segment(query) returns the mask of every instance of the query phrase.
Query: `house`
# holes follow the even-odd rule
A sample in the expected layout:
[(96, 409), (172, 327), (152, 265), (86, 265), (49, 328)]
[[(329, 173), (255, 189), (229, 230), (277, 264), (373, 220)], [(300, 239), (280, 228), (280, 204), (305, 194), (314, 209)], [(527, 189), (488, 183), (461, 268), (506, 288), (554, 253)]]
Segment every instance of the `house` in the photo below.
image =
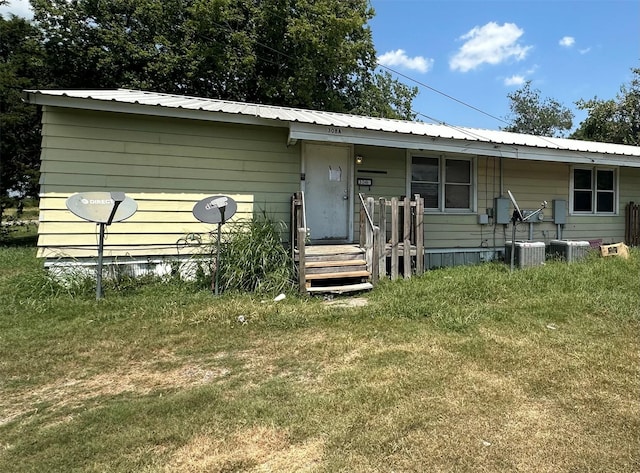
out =
[(261, 212), (289, 224), (292, 194), (304, 191), (306, 220), (312, 242), (350, 243), (359, 240), (360, 193), (374, 198), (421, 195), (424, 200), (424, 253), (427, 268), (490, 259), (500, 252), (511, 238), (509, 190), (514, 195), (521, 209), (537, 210), (543, 201), (550, 203), (532, 223), (518, 225), (516, 239), (546, 241), (561, 239), (611, 243), (625, 241), (625, 205), (640, 201), (640, 147), (542, 137), (498, 131), (403, 121), (121, 89), (117, 90), (25, 90), (26, 101), (42, 107), (42, 158), (38, 254), (48, 266), (70, 262), (92, 261), (96, 252), (96, 225), (79, 219), (65, 208), (66, 198), (77, 192), (118, 190), (137, 201), (137, 211), (130, 219), (108, 226), (104, 258), (148, 264), (170, 258), (187, 258), (195, 251), (190, 242), (204, 240), (213, 226), (197, 221), (192, 214), (194, 204), (210, 195), (229, 195), (238, 203), (237, 219)]

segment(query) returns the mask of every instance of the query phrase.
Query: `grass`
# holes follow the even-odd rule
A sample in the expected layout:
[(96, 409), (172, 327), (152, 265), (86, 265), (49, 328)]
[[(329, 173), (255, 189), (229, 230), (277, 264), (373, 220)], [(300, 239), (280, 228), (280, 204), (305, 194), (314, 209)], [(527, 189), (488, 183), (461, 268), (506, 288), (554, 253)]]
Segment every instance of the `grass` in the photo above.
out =
[(0, 471), (25, 472), (295, 472), (636, 472), (640, 470), (640, 375), (639, 371), (640, 299), (640, 254), (635, 250), (630, 259), (595, 257), (575, 265), (556, 262), (510, 274), (506, 266), (490, 264), (431, 271), (419, 279), (380, 283), (361, 306), (346, 304), (354, 298), (338, 298), (330, 302), (291, 295), (277, 303), (271, 297), (229, 293), (217, 298), (186, 283), (152, 281), (121, 292), (109, 288), (100, 302), (91, 291), (64, 291), (48, 283), (32, 248), (0, 248)]
[(29, 205), (20, 212), (15, 208), (5, 208), (0, 223), (0, 245), (23, 246), (35, 246), (37, 239), (37, 226), (39, 211), (38, 206), (29, 201)]

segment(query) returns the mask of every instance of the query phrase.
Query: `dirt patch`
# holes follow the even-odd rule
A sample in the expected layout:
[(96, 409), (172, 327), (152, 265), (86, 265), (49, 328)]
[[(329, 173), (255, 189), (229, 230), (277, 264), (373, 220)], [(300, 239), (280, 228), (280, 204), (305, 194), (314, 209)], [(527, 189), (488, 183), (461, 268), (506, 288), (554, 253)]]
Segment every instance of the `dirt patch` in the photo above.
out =
[(178, 471), (195, 473), (199, 472), (244, 471), (257, 473), (276, 472), (309, 472), (316, 468), (322, 458), (323, 450), (322, 442), (314, 440), (299, 444), (292, 445), (285, 430), (260, 426), (240, 431), (225, 439), (217, 438), (213, 435), (202, 435), (195, 437), (191, 441), (176, 452), (164, 470), (168, 472)]
[(368, 301), (366, 298), (358, 297), (348, 297), (350, 298), (330, 299), (326, 300), (322, 303), (327, 306), (338, 307), (352, 308), (353, 307), (363, 307), (368, 305)]
[(174, 369), (160, 370), (155, 366), (160, 359), (152, 362), (134, 362), (113, 372), (102, 373), (84, 378), (69, 378), (56, 381), (34, 389), (4, 396), (0, 403), (0, 425), (6, 424), (23, 415), (38, 412), (37, 406), (43, 404), (54, 410), (80, 407), (89, 400), (104, 396), (114, 396), (128, 392), (145, 395), (156, 390), (193, 386), (210, 383), (227, 375), (229, 370), (216, 367), (203, 367), (193, 363), (185, 364)]

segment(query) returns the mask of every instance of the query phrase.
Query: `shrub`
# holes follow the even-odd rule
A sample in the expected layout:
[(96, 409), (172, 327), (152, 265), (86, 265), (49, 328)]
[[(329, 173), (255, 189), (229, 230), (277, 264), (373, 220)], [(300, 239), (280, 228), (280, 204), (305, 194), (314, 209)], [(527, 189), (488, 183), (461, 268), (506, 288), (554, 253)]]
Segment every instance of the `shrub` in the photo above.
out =
[(272, 293), (285, 292), (291, 290), (295, 284), (293, 266), (289, 253), (282, 244), (281, 233), (284, 229), (284, 224), (280, 222), (275, 222), (263, 214), (250, 220), (242, 220), (228, 223), (227, 232), (222, 236), (219, 260), (219, 288), (226, 291), (232, 290), (265, 293)]

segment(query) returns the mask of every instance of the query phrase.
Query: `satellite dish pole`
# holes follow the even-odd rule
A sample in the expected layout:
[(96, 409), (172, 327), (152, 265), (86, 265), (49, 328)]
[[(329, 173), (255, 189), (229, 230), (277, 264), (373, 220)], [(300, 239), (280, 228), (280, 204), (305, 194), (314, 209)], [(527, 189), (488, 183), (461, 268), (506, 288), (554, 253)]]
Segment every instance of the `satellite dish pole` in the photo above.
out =
[(105, 226), (111, 225), (115, 216), (117, 210), (121, 203), (125, 200), (125, 196), (124, 192), (111, 192), (111, 198), (113, 201), (113, 206), (106, 222), (99, 222), (100, 229), (98, 251), (98, 262), (96, 280), (96, 299), (98, 300), (102, 298), (102, 280), (103, 258), (104, 244), (105, 230)]
[(227, 200), (225, 198), (222, 206), (221, 204), (218, 208), (220, 212), (221, 218), (217, 225), (217, 239), (216, 260), (215, 283), (215, 288), (214, 293), (216, 296), (219, 295), (219, 265), (220, 251), (221, 229), (222, 226), (225, 222), (225, 209), (227, 204)]
[(508, 194), (514, 207), (514, 210), (512, 216), (512, 237), (511, 244), (510, 267), (510, 271), (513, 272), (514, 268), (515, 259), (515, 255), (516, 225), (518, 221), (525, 222), (529, 220), (541, 212), (547, 205), (547, 201), (543, 201), (540, 208), (533, 212), (529, 213), (525, 216), (521, 211), (514, 196), (509, 189)]
[(219, 294), (219, 269), (220, 251), (221, 229), (222, 225), (230, 218), (234, 215), (237, 209), (237, 203), (230, 197), (222, 195), (218, 195), (205, 198), (195, 204), (192, 212), (195, 218), (204, 223), (217, 223), (217, 232), (215, 272), (215, 277), (212, 283), (213, 289), (216, 296)]

